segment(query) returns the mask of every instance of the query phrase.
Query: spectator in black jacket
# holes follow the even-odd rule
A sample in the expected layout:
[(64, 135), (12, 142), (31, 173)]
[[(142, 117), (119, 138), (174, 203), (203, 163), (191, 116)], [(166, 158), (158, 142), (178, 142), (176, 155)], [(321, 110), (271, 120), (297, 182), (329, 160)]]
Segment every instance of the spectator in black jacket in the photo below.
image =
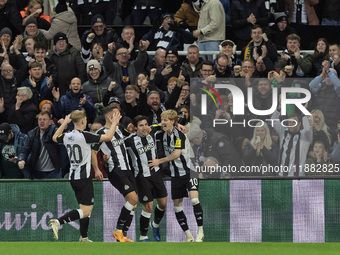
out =
[(86, 72), (85, 65), (80, 55), (80, 52), (70, 45), (66, 36), (64, 33), (57, 33), (54, 37), (54, 43), (55, 45), (49, 56), (51, 60), (55, 65), (57, 69), (58, 76), (57, 77), (57, 81), (53, 81), (59, 89), (61, 96), (65, 94), (68, 89), (72, 79), (75, 77), (79, 77), (83, 83), (87, 78)]
[(275, 66), (274, 64), (267, 55), (267, 49), (265, 45), (263, 45), (262, 48), (262, 55), (257, 57), (254, 74), (255, 76), (263, 78), (264, 77), (268, 77), (268, 73), (271, 71), (275, 70)]
[[(272, 107), (276, 108), (277, 107), (272, 105), (272, 90), (270, 81), (266, 78), (261, 78), (258, 82), (256, 89), (253, 93), (253, 107), (257, 110), (267, 110), (272, 109)], [(262, 120), (269, 119), (271, 115), (260, 116), (253, 114), (253, 118), (262, 119)]]
[(27, 5), (28, 1), (3, 0), (1, 1), (0, 2), (0, 30), (5, 27), (6, 27), (10, 28), (13, 34), (13, 38), (14, 38), (18, 35), (23, 33), (24, 29), (22, 25), (22, 18), (20, 12), (20, 10), (24, 8)]
[(143, 36), (142, 39), (150, 42), (150, 50), (155, 50), (160, 47), (167, 49), (174, 48), (178, 50), (183, 50), (184, 43), (191, 44), (196, 40), (191, 33), (182, 29), (178, 27), (174, 24), (174, 19), (172, 15), (168, 13), (162, 15), (162, 23), (160, 27), (153, 29)]
[(116, 45), (116, 49), (118, 49), (122, 47), (127, 48), (130, 53), (131, 57), (130, 56), (130, 61), (134, 60), (137, 56), (138, 42), (135, 41), (135, 33), (134, 28), (130, 26), (127, 26), (123, 28), (121, 35), (121, 37), (117, 39)]
[(236, 44), (237, 44), (239, 48), (242, 48), (247, 45), (247, 44), (251, 38), (251, 27), (257, 24), (264, 27), (268, 25), (269, 18), (267, 9), (265, 7), (264, 1), (260, 0), (234, 0), (231, 5), (231, 11), (230, 18), (236, 40)]
[(33, 102), (32, 99), (33, 94), (30, 88), (26, 87), (19, 87), (17, 93), (16, 100), (17, 98), (16, 104), (12, 106), (9, 112), (8, 117), (8, 121), (9, 123), (18, 125), (21, 131), (22, 132), (26, 134), (32, 129), (36, 126), (36, 114), (39, 112), (38, 109)]
[(175, 109), (176, 103), (178, 99), (181, 92), (181, 85), (182, 84), (178, 83), (173, 90), (168, 99), (164, 104), (161, 103), (160, 98), (160, 94), (156, 91), (152, 91), (147, 94), (149, 95), (146, 95), (146, 87), (144, 86), (141, 87), (140, 99), (138, 107), (138, 114), (142, 114), (148, 117), (148, 122), (151, 126), (151, 124), (156, 124), (161, 122), (161, 113), (166, 110), (171, 109)]
[(12, 31), (7, 27), (6, 27), (2, 29), (1, 28), (0, 35), (0, 52), (2, 53), (9, 54), (9, 51), (13, 34), (12, 35)]
[[(104, 51), (107, 51), (109, 43), (117, 41), (118, 37), (114, 29), (110, 28), (107, 28), (106, 25), (105, 21), (102, 15), (98, 14), (94, 16), (93, 15), (92, 21), (91, 23), (92, 27), (90, 30), (86, 30), (82, 36), (81, 41), (82, 46), (85, 47), (85, 44), (91, 44), (100, 42), (102, 45), (104, 49)], [(89, 33), (94, 33), (95, 35), (93, 39), (88, 38)], [(86, 47), (89, 48), (91, 47)]]
[(290, 27), (288, 24), (288, 19), (287, 15), (283, 12), (279, 12), (274, 14), (275, 20), (275, 24), (274, 24), (267, 29), (266, 33), (268, 36), (269, 40), (270, 40), (275, 44), (277, 49), (280, 50), (284, 50), (286, 46), (286, 38), (288, 35), (296, 33), (294, 28)]
[(216, 57), (215, 64), (215, 72), (216, 78), (226, 78), (231, 77), (231, 69), (229, 64), (229, 60), (227, 56), (225, 54), (221, 53)]
[(32, 99), (33, 102), (36, 106), (38, 108), (41, 101), (44, 100), (48, 100), (52, 101), (53, 99), (52, 91), (53, 83), (52, 78), (51, 76), (47, 77), (43, 74), (43, 71), (42, 66), (39, 62), (35, 61), (32, 61), (29, 65), (29, 77), (20, 85), (23, 86), (28, 87), (32, 90), (33, 94)]
[(318, 75), (321, 74), (323, 68), (322, 63), (324, 60), (329, 61), (330, 58), (329, 53), (329, 46), (327, 40), (324, 38), (319, 38), (315, 47), (314, 52), (311, 58), (312, 58), (312, 63), (313, 67), (310, 74), (313, 78), (314, 77)]
[(167, 88), (167, 84), (168, 80), (172, 77), (179, 77), (180, 72), (185, 76), (185, 80), (189, 82), (189, 77), (186, 73), (186, 72), (181, 69), (181, 64), (180, 66), (178, 51), (175, 49), (168, 49), (166, 53), (166, 63), (164, 68), (160, 69), (158, 69), (155, 78), (155, 85), (159, 88), (165, 91)]
[[(9, 112), (13, 105), (15, 105), (16, 99), (16, 94), (18, 83), (18, 81), (14, 74), (14, 70), (12, 66), (8, 62), (4, 62), (1, 66), (0, 87), (0, 120), (2, 122), (7, 121), (7, 117)], [(21, 60), (25, 63), (24, 59)]]
[(46, 57), (47, 55), (47, 47), (45, 44), (37, 42), (37, 43), (34, 44), (34, 54), (33, 59), (41, 64), (42, 66), (43, 73), (44, 73), (46, 77), (52, 76), (53, 80), (57, 80), (57, 71), (55, 66), (51, 61), (50, 59)]
[(251, 38), (252, 40), (248, 43), (246, 47), (243, 48), (241, 54), (241, 58), (242, 60), (247, 59), (252, 59), (256, 62), (258, 57), (262, 55), (262, 46), (266, 46), (266, 54), (274, 64), (277, 58), (277, 50), (275, 46), (268, 38), (266, 34), (267, 33), (263, 33), (262, 27), (258, 25), (256, 25), (251, 28)]
[(51, 118), (50, 113), (45, 111), (38, 114), (38, 127), (35, 128), (28, 132), (28, 138), (23, 147), (23, 152), (24, 156), (23, 160), (18, 162), (19, 168), (23, 169), (27, 165), (31, 178), (42, 179), (53, 179), (62, 178), (61, 164), (60, 151), (60, 145), (53, 142), (52, 138), (57, 128), (52, 122)]

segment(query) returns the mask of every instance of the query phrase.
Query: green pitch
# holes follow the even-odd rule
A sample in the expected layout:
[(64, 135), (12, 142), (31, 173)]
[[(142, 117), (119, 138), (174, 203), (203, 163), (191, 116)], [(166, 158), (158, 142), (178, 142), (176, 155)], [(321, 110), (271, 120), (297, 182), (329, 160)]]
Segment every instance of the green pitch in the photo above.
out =
[(123, 255), (131, 254), (136, 255), (142, 255), (146, 254), (150, 255), (170, 255), (183, 254), (190, 255), (207, 254), (211, 255), (222, 254), (229, 254), (236, 255), (240, 254), (259, 255), (275, 255), (279, 254), (298, 255), (335, 254), (339, 254), (340, 243), (315, 243), (307, 244), (285, 243), (228, 243), (224, 242), (188, 243), (103, 243), (53, 242), (0, 242), (0, 254), (5, 255), (35, 255), (39, 254), (54, 255), (70, 255), (81, 254), (85, 255), (92, 254), (96, 255), (101, 254), (110, 255), (108, 254)]

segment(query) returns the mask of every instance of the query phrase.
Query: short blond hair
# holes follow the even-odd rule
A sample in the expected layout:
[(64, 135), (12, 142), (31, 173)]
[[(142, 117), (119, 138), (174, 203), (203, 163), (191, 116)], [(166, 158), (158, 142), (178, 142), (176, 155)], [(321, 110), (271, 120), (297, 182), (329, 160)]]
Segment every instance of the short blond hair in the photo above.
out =
[(84, 109), (80, 110), (76, 110), (72, 111), (70, 117), (71, 119), (74, 124), (79, 124), (85, 117), (86, 119), (86, 114), (84, 110)]
[(166, 118), (172, 121), (172, 120), (176, 121), (174, 123), (175, 126), (177, 124), (178, 120), (178, 115), (176, 111), (174, 110), (167, 110), (163, 112), (162, 111), (161, 118)]
[(286, 37), (286, 41), (291, 40), (297, 40), (299, 43), (301, 40), (301, 38), (296, 34), (291, 34)]
[(138, 93), (140, 93), (140, 90), (137, 85), (135, 85), (131, 84), (133, 85), (129, 85), (124, 89), (127, 90), (133, 90), (137, 92)]

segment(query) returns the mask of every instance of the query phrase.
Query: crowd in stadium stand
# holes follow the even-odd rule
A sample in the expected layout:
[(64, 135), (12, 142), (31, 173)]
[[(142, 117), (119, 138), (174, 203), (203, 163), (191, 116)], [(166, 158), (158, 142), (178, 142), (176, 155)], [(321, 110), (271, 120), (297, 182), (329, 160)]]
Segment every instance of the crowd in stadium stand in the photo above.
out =
[[(340, 41), (334, 40), (334, 34), (311, 42), (302, 42), (308, 36), (299, 34), (302, 26), (310, 33), (322, 26), (336, 28), (340, 23), (340, 1), (334, 0), (201, 0), (167, 1), (163, 0), (105, 1), (58, 1), (53, 15), (47, 17), (42, 0), (0, 0), (0, 63), (1, 67), (0, 86), (0, 178), (63, 178), (68, 172), (69, 163), (65, 147), (52, 142), (52, 136), (65, 117), (74, 110), (86, 110), (89, 131), (94, 132), (106, 123), (100, 109), (109, 105), (118, 106), (123, 116), (120, 124), (131, 133), (135, 131), (131, 124), (137, 115), (147, 115), (149, 125), (161, 122), (161, 112), (171, 108), (178, 112), (179, 122), (187, 128), (187, 139), (191, 141), (196, 166), (232, 166), (256, 165), (287, 166), (290, 170), (286, 172), (261, 174), (252, 173), (257, 176), (296, 176), (339, 175), (340, 144)], [(245, 99), (245, 114), (241, 116), (233, 113), (234, 102), (231, 90), (221, 89), (217, 91), (221, 99), (214, 102), (208, 98), (207, 115), (201, 112), (202, 87), (211, 92), (207, 87), (214, 87), (220, 77), (237, 86), (247, 98), (249, 88), (253, 88), (252, 99), (253, 108), (266, 111), (272, 107), (274, 90), (281, 98), (281, 88), (303, 88), (311, 91), (311, 98), (305, 106), (313, 115), (307, 116), (293, 104), (286, 105), (286, 115), (281, 114), (281, 104), (277, 105), (271, 114), (260, 116), (251, 112)], [(256, 120), (251, 126), (222, 125), (212, 128), (213, 118), (237, 122)], [(201, 174), (202, 178), (227, 178), (233, 176), (245, 176), (250, 173), (223, 173), (218, 175)], [(285, 128), (281, 125), (271, 125), (270, 119), (288, 119), (297, 124), (293, 127)], [(144, 24), (150, 30), (137, 38), (136, 27)], [(289, 92), (286, 98), (299, 99), (304, 97), (303, 93)], [(105, 169), (105, 156), (98, 154), (99, 161)], [(200, 51), (218, 51), (219, 54), (202, 55)], [(187, 50), (187, 56), (180, 56), (178, 51)], [(80, 34), (80, 26), (85, 26), (89, 29)], [(122, 29), (114, 29), (118, 19)], [(72, 122), (66, 130), (73, 130)], [(310, 55), (304, 50), (315, 50)], [(155, 50), (154, 56), (147, 53)], [(302, 43), (310, 47), (301, 48)], [(322, 171), (315, 171), (318, 165)]]

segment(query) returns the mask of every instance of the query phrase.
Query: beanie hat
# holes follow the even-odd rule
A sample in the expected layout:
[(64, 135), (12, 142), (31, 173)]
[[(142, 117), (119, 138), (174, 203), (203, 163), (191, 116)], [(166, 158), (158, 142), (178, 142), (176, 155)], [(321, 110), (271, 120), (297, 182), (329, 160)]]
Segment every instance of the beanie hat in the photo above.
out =
[(274, 13), (274, 17), (275, 21), (276, 24), (282, 21), (288, 21), (286, 13), (282, 12), (276, 12), (278, 13)]
[(62, 33), (63, 32), (58, 32), (54, 37), (54, 46), (57, 42), (57, 41), (61, 40), (65, 40), (68, 45), (68, 40), (66, 34)]
[(101, 66), (99, 62), (97, 60), (94, 59), (90, 60), (87, 64), (87, 72), (88, 74), (89, 70), (95, 69), (95, 68), (99, 70), (101, 73)]
[(57, 6), (56, 4), (55, 12), (58, 14), (62, 12), (67, 11), (68, 7), (67, 8), (66, 0), (59, 0)]
[(50, 104), (52, 107), (53, 109), (53, 105), (52, 101), (48, 100), (44, 100), (40, 102), (39, 107), (40, 112), (41, 110), (43, 105), (48, 104)]
[(11, 35), (9, 36), (12, 37), (12, 31), (7, 27), (3, 28), (0, 32), (0, 37), (5, 34)]
[(37, 27), (37, 21), (32, 17), (31, 17), (28, 19), (27, 20), (25, 24), (25, 28), (26, 27), (30, 24), (35, 24)]

